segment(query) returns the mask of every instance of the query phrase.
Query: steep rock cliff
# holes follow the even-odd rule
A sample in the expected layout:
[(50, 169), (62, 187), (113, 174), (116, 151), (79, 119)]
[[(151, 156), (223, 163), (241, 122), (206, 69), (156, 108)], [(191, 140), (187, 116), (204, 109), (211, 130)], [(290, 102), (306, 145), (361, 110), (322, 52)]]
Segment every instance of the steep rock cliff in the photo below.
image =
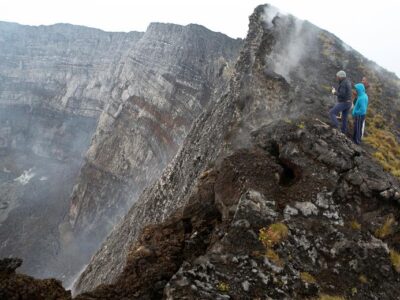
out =
[(44, 265), (60, 251), (59, 226), (67, 213), (69, 204), (69, 196), (96, 127), (97, 119), (105, 104), (109, 102), (112, 88), (123, 57), (144, 33), (109, 33), (94, 29), (64, 24), (36, 27), (0, 22), (0, 156), (0, 185), (1, 197), (0, 220), (0, 252), (0, 256), (17, 255), (27, 260), (22, 269), (37, 276), (45, 276)]
[(144, 34), (138, 32), (122, 33), (112, 33), (90, 28), (65, 24), (58, 24), (50, 26), (22, 26), (18, 24), (0, 22), (0, 64), (1, 68), (0, 73), (1, 83), (0, 104), (7, 105), (28, 105), (32, 107), (38, 106), (88, 116), (98, 116), (102, 109), (108, 102), (118, 72), (122, 65), (121, 58), (125, 56)]
[(180, 26), (169, 24), (151, 24), (146, 33), (110, 33), (94, 29), (63, 24), (33, 27), (1, 22), (0, 27), (1, 48), (0, 99), (1, 111), (0, 148), (2, 157), (0, 168), (1, 199), (0, 216), (1, 256), (17, 255), (25, 260), (22, 270), (36, 276), (53, 276), (66, 281), (80, 269), (108, 232), (118, 215), (135, 199), (135, 195), (156, 176), (176, 152), (195, 118), (214, 95), (224, 90), (233, 62), (237, 56), (241, 42), (197, 25)]
[[(80, 257), (83, 261), (70, 270), (75, 273), (89, 258), (110, 231), (117, 220), (123, 216), (145, 187), (160, 175), (161, 171), (176, 153), (195, 119), (209, 102), (218, 97), (225, 88), (241, 45), (241, 40), (233, 40), (221, 34), (212, 32), (201, 26), (195, 25), (182, 26), (170, 24), (159, 24), (155, 23), (150, 25), (147, 31), (130, 53), (119, 76), (113, 99), (100, 117), (98, 126), (71, 197), (72, 201), (66, 224), (69, 228), (74, 240), (66, 245), (66, 256), (61, 253), (58, 260), (71, 267), (71, 257)], [(62, 270), (67, 270), (63, 265)]]
[[(278, 163), (271, 171), (269, 175), (278, 174), (264, 179), (271, 182), (271, 189), (275, 188), (272, 183), (276, 180), (289, 183), (294, 192), (303, 182), (292, 181), (300, 176), (297, 172), (305, 172), (303, 179), (308, 181), (302, 194), (292, 194), (299, 204), (284, 201), (285, 192), (278, 193), (283, 202), (278, 210), (275, 204), (282, 201), (274, 198), (269, 201), (271, 190), (256, 190), (258, 207), (274, 206), (265, 210), (271, 214), (256, 224), (251, 223), (244, 228), (253, 228), (253, 243), (257, 242), (257, 230), (270, 225), (274, 222), (285, 222), (282, 209), (284, 204), (296, 205), (307, 217), (314, 212), (316, 189), (336, 195), (334, 206), (345, 201), (378, 201), (382, 198), (392, 201), (399, 198), (398, 182), (380, 169), (372, 160), (369, 154), (363, 152), (360, 167), (374, 166), (371, 172), (367, 170), (361, 174), (353, 174), (358, 180), (352, 182), (353, 177), (343, 181), (346, 172), (357, 172), (353, 161), (362, 150), (353, 146), (347, 138), (324, 124), (328, 110), (336, 101), (330, 94), (330, 88), (337, 70), (344, 68), (355, 81), (366, 74), (374, 78), (375, 82), (371, 89), (371, 109), (377, 104), (381, 114), (386, 116), (388, 131), (398, 136), (398, 125), (395, 120), (399, 113), (399, 78), (366, 59), (334, 36), (306, 22), (281, 14), (267, 6), (260, 6), (250, 18), (249, 32), (229, 86), (229, 91), (197, 119), (180, 151), (155, 184), (146, 189), (123, 220), (113, 231), (91, 261), (75, 285), (77, 292), (91, 290), (101, 283), (119, 283), (131, 246), (138, 241), (139, 235), (145, 225), (161, 222), (176, 210), (182, 207), (199, 192), (196, 186), (205, 171), (221, 164), (231, 155), (242, 149), (266, 148), (268, 153), (278, 158)], [(248, 191), (243, 190), (235, 192), (228, 190), (236, 187), (234, 183), (226, 191), (214, 196), (223, 219), (230, 220), (240, 213), (237, 203)], [(295, 131), (311, 125), (310, 134), (314, 136), (307, 142), (305, 147), (316, 147), (311, 158), (306, 161), (296, 155), (301, 151), (295, 143), (301, 143), (302, 133)], [(267, 142), (260, 143), (251, 138), (268, 125), (278, 131), (283, 142), (272, 143), (275, 135), (270, 133)], [(199, 285), (176, 284), (181, 287), (192, 287), (196, 294), (215, 299), (215, 293), (197, 294), (196, 289), (203, 290), (205, 278), (197, 279)], [(390, 259), (384, 245), (379, 240), (375, 246), (386, 265)], [(322, 215), (333, 220), (329, 226), (342, 226), (340, 212), (337, 217), (328, 217), (336, 212), (324, 211)], [(170, 298), (187, 295), (188, 290), (182, 293), (166, 289), (163, 295)], [(222, 245), (215, 250), (221, 259), (231, 251)], [(244, 238), (232, 228), (234, 234), (229, 242), (241, 243)], [(312, 180), (319, 173), (329, 181), (316, 185)], [(361, 197), (344, 188), (351, 181)], [(323, 121), (314, 121), (310, 124), (296, 120), (301, 116), (307, 117), (307, 121), (318, 118)], [(285, 291), (279, 297), (297, 295), (295, 290)], [(312, 219), (304, 218), (302, 226), (312, 226)], [(225, 269), (218, 269), (218, 275), (230, 277)], [(291, 126), (279, 124), (272, 125), (278, 120), (286, 120)], [(240, 298), (237, 290), (233, 289), (230, 296)], [(240, 173), (241, 167), (233, 160), (232, 165)], [(286, 276), (273, 281), (285, 284)], [(390, 280), (396, 280), (397, 276), (392, 269)], [(269, 268), (275, 273), (280, 271), (270, 264)], [(374, 243), (373, 237), (369, 235), (366, 242)], [(220, 285), (220, 291), (228, 292), (225, 286)], [(330, 149), (328, 145), (337, 145), (337, 150)], [(350, 257), (344, 257), (345, 263), (350, 263)], [(254, 274), (260, 271), (253, 265)], [(324, 132), (317, 134), (321, 125)], [(259, 176), (253, 180), (265, 180)], [(221, 300), (228, 297), (220, 294)], [(320, 147), (313, 141), (320, 141)], [(312, 296), (319, 291), (313, 290)], [(297, 229), (293, 228), (293, 236)]]

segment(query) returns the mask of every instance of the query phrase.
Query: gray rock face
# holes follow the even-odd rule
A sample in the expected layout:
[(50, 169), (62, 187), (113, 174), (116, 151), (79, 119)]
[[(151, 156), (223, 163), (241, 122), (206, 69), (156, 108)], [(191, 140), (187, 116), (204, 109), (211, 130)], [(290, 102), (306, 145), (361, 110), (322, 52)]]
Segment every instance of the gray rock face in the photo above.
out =
[(138, 32), (122, 33), (111, 33), (86, 27), (63, 24), (58, 24), (51, 26), (23, 26), (12, 23), (0, 22), (0, 76), (1, 80), (0, 97), (0, 105), (27, 105), (31, 107), (41, 107), (90, 116), (98, 116), (102, 109), (109, 100), (118, 74), (125, 58), (131, 49), (144, 34)]
[(38, 277), (53, 276), (68, 282), (68, 278), (80, 269), (118, 218), (148, 183), (155, 178), (176, 152), (195, 118), (207, 104), (224, 90), (242, 42), (196, 25), (181, 26), (169, 24), (151, 24), (146, 33), (110, 33), (94, 29), (63, 24), (34, 27), (0, 22), (0, 124), (0, 149), (1, 153), (0, 176), (1, 191), (0, 218), (1, 256), (17, 255), (26, 261), (21, 270)]
[[(103, 283), (111, 283), (121, 274), (130, 246), (136, 242), (143, 226), (163, 221), (175, 210), (185, 205), (197, 192), (196, 183), (209, 174), (208, 169), (220, 164), (224, 157), (243, 148), (251, 148), (253, 136), (258, 138), (257, 146), (272, 154), (279, 156), (280, 166), (269, 171), (275, 176), (269, 182), (271, 188), (278, 184), (288, 186), (294, 184), (299, 176), (298, 172), (309, 163), (293, 140), (300, 139), (307, 134), (301, 121), (293, 121), (300, 116), (323, 119), (314, 121), (325, 128), (313, 143), (309, 143), (303, 150), (307, 153), (315, 153), (313, 159), (324, 164), (326, 169), (309, 169), (309, 174), (316, 177), (312, 180), (324, 179), (319, 173), (328, 172), (334, 182), (338, 178), (338, 174), (352, 170), (354, 162), (352, 156), (343, 156), (330, 149), (325, 139), (331, 137), (345, 140), (337, 151), (356, 154), (358, 150), (342, 135), (336, 131), (327, 130), (327, 111), (335, 100), (330, 96), (326, 86), (330, 87), (335, 73), (346, 65), (346, 70), (351, 76), (360, 78), (366, 71), (374, 76), (380, 84), (384, 84), (392, 90), (399, 92), (398, 78), (371, 63), (354, 51), (349, 51), (339, 39), (307, 22), (301, 22), (290, 16), (270, 15), (275, 10), (269, 10), (267, 6), (260, 6), (250, 18), (250, 26), (248, 35), (231, 79), (228, 92), (223, 96), (196, 120), (179, 153), (164, 171), (159, 180), (145, 190), (121, 222), (113, 231), (96, 254), (80, 277), (75, 286), (77, 292), (90, 290)], [(220, 186), (215, 185), (215, 200), (224, 216), (231, 217), (235, 212), (233, 200), (241, 198), (231, 190), (219, 191)], [(268, 137), (263, 138), (264, 130), (256, 131), (278, 120), (291, 124), (290, 138), (283, 144), (266, 141), (273, 141), (277, 128), (287, 128), (279, 125), (268, 131)], [(394, 114), (388, 113), (388, 118), (399, 113), (398, 99), (387, 94), (387, 100), (396, 109)], [(331, 206), (326, 216), (327, 220), (340, 221), (335, 219), (335, 207)], [(313, 200), (320, 191), (309, 190), (303, 192), (307, 196), (314, 191), (313, 198), (303, 198), (302, 202)], [(344, 183), (337, 194), (346, 195), (349, 191)], [(264, 274), (259, 275), (267, 285), (270, 279)], [(278, 294), (273, 297), (282, 297), (287, 292), (275, 290)], [(246, 222), (240, 221), (236, 227), (241, 226), (246, 230)], [(214, 250), (217, 254), (221, 248), (216, 244)], [(245, 166), (237, 164), (238, 171)], [(200, 287), (194, 282), (194, 290)], [(315, 133), (317, 126), (309, 132)], [(314, 258), (312, 249), (309, 256)], [(334, 186), (324, 186), (329, 190)], [(279, 136), (286, 136), (281, 131)], [(366, 188), (365, 193), (372, 192)], [(233, 240), (240, 241), (236, 236)]]
[(105, 104), (109, 101), (121, 60), (144, 33), (110, 33), (88, 28), (63, 24), (34, 27), (2, 22), (0, 26), (0, 162), (0, 188), (1, 192), (0, 227), (0, 256), (17, 255), (26, 260), (23, 271), (39, 276), (48, 276), (46, 264), (64, 247), (61, 237), (63, 229), (59, 227), (68, 211), (70, 194), (96, 126), (97, 119)]
[(69, 222), (72, 226), (72, 232), (76, 240), (73, 244), (78, 253), (92, 254), (110, 231), (117, 220), (123, 216), (145, 187), (159, 176), (161, 171), (173, 157), (187, 134), (194, 120), (204, 109), (209, 102), (220, 96), (225, 89), (241, 44), (240, 40), (233, 40), (221, 34), (213, 33), (201, 26), (191, 25), (184, 27), (176, 25), (152, 24), (131, 53), (121, 72), (113, 99), (100, 117), (97, 129), (87, 154), (86, 161), (72, 193), (72, 201), (69, 214)]

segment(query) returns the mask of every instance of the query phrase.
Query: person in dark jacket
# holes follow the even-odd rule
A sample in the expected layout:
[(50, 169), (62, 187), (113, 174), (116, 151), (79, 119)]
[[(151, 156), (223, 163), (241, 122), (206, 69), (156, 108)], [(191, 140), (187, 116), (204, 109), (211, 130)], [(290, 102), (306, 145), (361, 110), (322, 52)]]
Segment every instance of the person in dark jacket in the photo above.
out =
[(356, 144), (360, 144), (361, 142), (362, 135), (364, 123), (365, 118), (368, 106), (368, 96), (365, 91), (365, 88), (363, 83), (359, 83), (355, 85), (355, 87), (357, 94), (356, 104), (355, 105), (352, 112), (352, 115), (354, 119), (354, 127), (353, 140)]
[(347, 128), (347, 117), (352, 105), (351, 99), (352, 97), (352, 92), (351, 83), (346, 77), (346, 73), (342, 70), (335, 75), (339, 84), (337, 90), (334, 88), (332, 88), (332, 94), (337, 96), (338, 103), (329, 111), (329, 115), (331, 123), (334, 128), (338, 128), (337, 114), (342, 113), (342, 119), (341, 132), (346, 134)]

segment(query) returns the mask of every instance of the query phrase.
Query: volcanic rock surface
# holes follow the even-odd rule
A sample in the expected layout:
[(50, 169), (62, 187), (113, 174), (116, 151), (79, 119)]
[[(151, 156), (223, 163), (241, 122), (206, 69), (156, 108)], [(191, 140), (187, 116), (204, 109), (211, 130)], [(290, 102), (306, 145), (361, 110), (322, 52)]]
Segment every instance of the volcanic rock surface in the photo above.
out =
[[(344, 174), (353, 170), (361, 149), (355, 149), (347, 138), (325, 125), (327, 112), (336, 100), (328, 93), (337, 70), (344, 68), (354, 81), (366, 74), (377, 80), (371, 90), (371, 111), (376, 105), (385, 116), (390, 130), (397, 135), (396, 117), (399, 113), (399, 78), (369, 61), (331, 34), (318, 28), (306, 21), (301, 21), (291, 16), (282, 15), (267, 6), (259, 6), (250, 18), (249, 32), (230, 83), (229, 91), (198, 118), (178, 154), (156, 183), (146, 189), (120, 224), (116, 227), (80, 277), (75, 287), (77, 292), (90, 290), (101, 284), (115, 283), (124, 269), (131, 245), (138, 241), (140, 233), (146, 224), (154, 224), (163, 221), (176, 210), (186, 205), (197, 191), (196, 185), (202, 173), (219, 164), (237, 151), (250, 151), (257, 146), (252, 137), (266, 126), (281, 127), (287, 130), (283, 135), (296, 135), (293, 129), (304, 129), (310, 120), (312, 128), (322, 127), (327, 132), (319, 137), (316, 129), (311, 130), (317, 135), (308, 141), (308, 147), (315, 147), (314, 158), (300, 167), (301, 162), (294, 158), (301, 152), (298, 140), (287, 140), (288, 145), (278, 143), (270, 150), (282, 159), (284, 177), (276, 181), (288, 181), (289, 190), (293, 188), (292, 200), (285, 202), (286, 193), (280, 196), (283, 200), (271, 199), (269, 195), (272, 191), (255, 189), (255, 193), (260, 195), (260, 201), (273, 201), (288, 204), (287, 214), (298, 212), (305, 224), (298, 228), (310, 228), (314, 215), (319, 220), (325, 218), (340, 230), (346, 225), (340, 211), (329, 211), (330, 205), (344, 206), (343, 201), (356, 206), (356, 201), (377, 202), (381, 192), (391, 204), (390, 208), (395, 210), (394, 201), (398, 196), (398, 182), (383, 173), (368, 154), (364, 154), (357, 168), (372, 166), (377, 173), (368, 177), (360, 175), (355, 187), (365, 191), (362, 197), (342, 188)], [(221, 204), (220, 212), (225, 219), (235, 215), (236, 203), (242, 196), (251, 191), (242, 190), (234, 195), (215, 195), (215, 202), (221, 203), (221, 198), (226, 198), (231, 202)], [(285, 207), (281, 204), (279, 209), (271, 205), (274, 218), (264, 219), (265, 223), (250, 224), (245, 226), (253, 229), (256, 241), (260, 225), (267, 228), (272, 222), (285, 222), (282, 211)], [(323, 212), (316, 204), (317, 194), (325, 192), (336, 196)], [(343, 153), (328, 146), (336, 145), (348, 150)], [(389, 255), (387, 250), (382, 258), (389, 266)], [(298, 178), (307, 178), (308, 184), (297, 183)], [(320, 185), (313, 181), (319, 176), (324, 176)], [(295, 188), (299, 184), (303, 188), (304, 196)], [(271, 172), (273, 178), (280, 177), (279, 171)], [(323, 271), (322, 266), (314, 275), (316, 279)], [(290, 290), (282, 293), (293, 295), (299, 291)], [(238, 235), (232, 238), (240, 243), (243, 237)], [(274, 190), (272, 179), (266, 179)], [(398, 278), (395, 273), (391, 273), (395, 282)], [(275, 125), (278, 119), (286, 121)], [(237, 289), (233, 289), (231, 296), (235, 295)], [(308, 117), (303, 122), (299, 117)], [(279, 148), (289, 149), (287, 153)], [(372, 236), (366, 242), (374, 241)], [(379, 106), (376, 102), (386, 104)], [(338, 270), (328, 269), (334, 273)], [(314, 294), (320, 289), (314, 289)], [(297, 125), (289, 126), (284, 123)], [(248, 286), (249, 281), (243, 285)]]

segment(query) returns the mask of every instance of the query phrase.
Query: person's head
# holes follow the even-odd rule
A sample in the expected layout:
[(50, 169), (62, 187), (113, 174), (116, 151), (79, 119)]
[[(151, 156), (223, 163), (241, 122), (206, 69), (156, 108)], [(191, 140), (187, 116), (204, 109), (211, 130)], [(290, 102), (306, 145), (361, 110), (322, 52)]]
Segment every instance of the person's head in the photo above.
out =
[(366, 77), (365, 76), (363, 77), (361, 82), (365, 85), (368, 84), (368, 81)]
[(346, 78), (346, 74), (345, 71), (341, 70), (340, 71), (336, 73), (336, 76), (337, 80), (341, 81), (342, 80)]
[(356, 83), (354, 87), (357, 93), (357, 95), (361, 95), (365, 93), (365, 87), (363, 83)]

